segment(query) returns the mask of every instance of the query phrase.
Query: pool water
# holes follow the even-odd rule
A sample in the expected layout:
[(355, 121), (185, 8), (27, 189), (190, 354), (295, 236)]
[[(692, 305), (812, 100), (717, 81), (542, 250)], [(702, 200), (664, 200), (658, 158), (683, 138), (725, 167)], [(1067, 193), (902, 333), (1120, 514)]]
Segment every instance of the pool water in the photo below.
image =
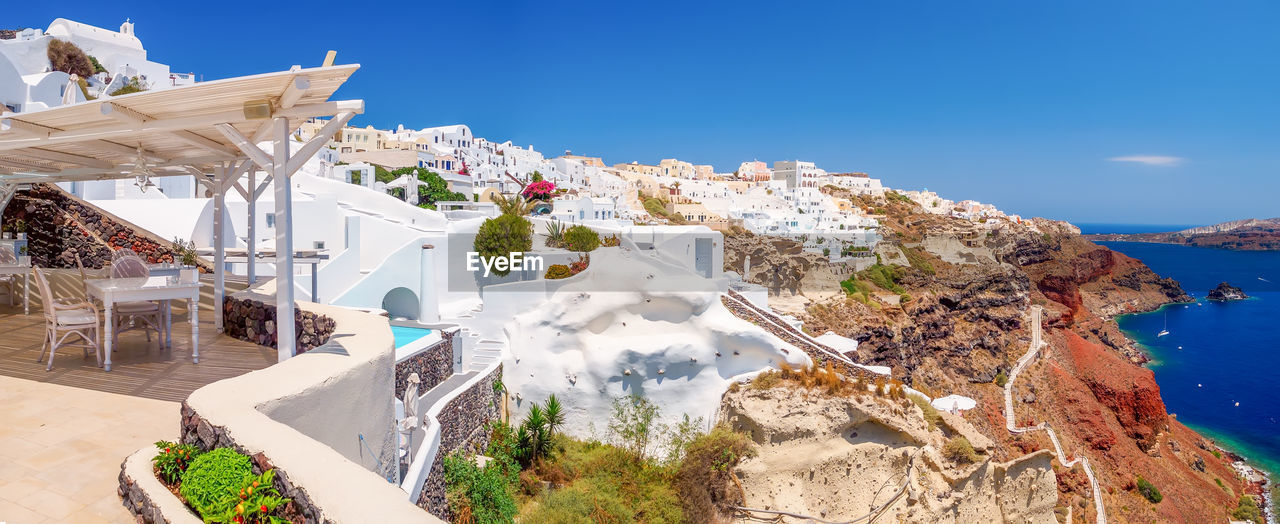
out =
[(431, 333), (431, 329), (391, 325), (391, 330), (394, 337), (395, 348), (400, 348), (409, 344)]

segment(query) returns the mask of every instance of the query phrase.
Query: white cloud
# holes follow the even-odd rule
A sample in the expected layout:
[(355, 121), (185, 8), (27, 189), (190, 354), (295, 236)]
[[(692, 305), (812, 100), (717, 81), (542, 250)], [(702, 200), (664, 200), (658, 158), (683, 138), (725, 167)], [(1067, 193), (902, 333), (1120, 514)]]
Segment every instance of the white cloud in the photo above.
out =
[(1174, 167), (1183, 163), (1185, 159), (1181, 157), (1171, 156), (1149, 155), (1130, 155), (1130, 156), (1111, 157), (1107, 160), (1114, 162), (1123, 162), (1138, 163), (1151, 166), (1170, 167)]

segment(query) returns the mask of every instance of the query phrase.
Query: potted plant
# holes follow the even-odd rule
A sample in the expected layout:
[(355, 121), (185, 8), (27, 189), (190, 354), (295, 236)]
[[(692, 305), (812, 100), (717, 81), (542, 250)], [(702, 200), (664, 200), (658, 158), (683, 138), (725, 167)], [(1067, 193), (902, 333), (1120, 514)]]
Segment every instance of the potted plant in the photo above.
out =
[(22, 219), (16, 219), (13, 224), (13, 228), (16, 234), (16, 239), (26, 239), (27, 223)]

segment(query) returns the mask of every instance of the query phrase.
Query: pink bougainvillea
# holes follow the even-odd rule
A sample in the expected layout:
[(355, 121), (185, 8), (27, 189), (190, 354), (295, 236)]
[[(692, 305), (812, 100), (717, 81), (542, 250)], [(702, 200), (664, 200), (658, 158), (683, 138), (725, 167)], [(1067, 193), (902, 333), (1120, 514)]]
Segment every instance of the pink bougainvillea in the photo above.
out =
[(529, 183), (524, 189), (522, 193), (526, 200), (549, 200), (556, 190), (554, 183), (544, 180)]

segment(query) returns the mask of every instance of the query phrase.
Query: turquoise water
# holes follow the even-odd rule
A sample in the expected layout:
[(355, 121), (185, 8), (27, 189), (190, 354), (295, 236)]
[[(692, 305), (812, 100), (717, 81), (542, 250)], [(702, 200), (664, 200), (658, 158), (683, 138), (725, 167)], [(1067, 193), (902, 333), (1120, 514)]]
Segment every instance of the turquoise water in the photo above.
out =
[[(1280, 401), (1275, 394), (1280, 382), (1280, 252), (1243, 252), (1157, 244), (1104, 242), (1107, 247), (1139, 259), (1161, 275), (1177, 279), (1186, 291), (1199, 299), (1197, 304), (1167, 306), (1156, 312), (1118, 317), (1117, 322), (1123, 331), (1147, 350), (1168, 411), (1177, 414), (1180, 421), (1208, 435), (1270, 472), (1280, 472)], [(1253, 299), (1222, 303), (1203, 300), (1208, 291), (1223, 280), (1241, 288)], [(1156, 337), (1166, 324), (1170, 335)]]
[(391, 330), (394, 337), (395, 347), (399, 348), (409, 344), (431, 333), (431, 329), (422, 328), (399, 326), (392, 325)]

